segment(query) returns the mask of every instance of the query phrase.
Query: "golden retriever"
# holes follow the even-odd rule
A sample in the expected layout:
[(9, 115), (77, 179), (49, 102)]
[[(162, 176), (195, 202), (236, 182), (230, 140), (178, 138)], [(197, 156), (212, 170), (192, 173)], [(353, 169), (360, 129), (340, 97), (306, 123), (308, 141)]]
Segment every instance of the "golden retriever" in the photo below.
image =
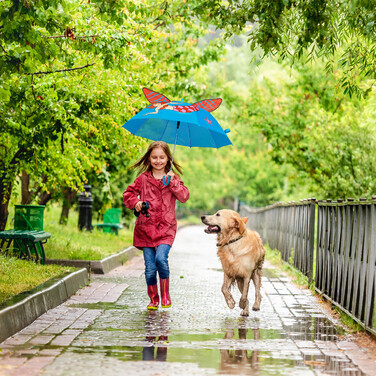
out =
[(207, 215), (201, 216), (202, 222), (208, 226), (205, 230), (206, 233), (213, 234), (217, 234), (217, 245), (218, 249), (217, 254), (222, 264), (222, 268), (224, 273), (224, 279), (222, 287), (222, 291), (229, 309), (235, 308), (235, 301), (230, 291), (230, 287), (236, 282), (241, 293), (241, 298), (239, 302), (239, 307), (243, 309), (240, 315), (245, 316), (249, 316), (249, 308), (248, 293), (250, 280), (252, 279), (255, 287), (255, 302), (252, 308), (255, 312), (260, 309), (261, 299), (261, 295), (260, 291), (261, 285), (262, 269), (265, 253), (261, 238), (258, 233), (246, 228), (247, 218), (243, 218), (235, 211), (226, 209), (217, 211), (214, 215)]

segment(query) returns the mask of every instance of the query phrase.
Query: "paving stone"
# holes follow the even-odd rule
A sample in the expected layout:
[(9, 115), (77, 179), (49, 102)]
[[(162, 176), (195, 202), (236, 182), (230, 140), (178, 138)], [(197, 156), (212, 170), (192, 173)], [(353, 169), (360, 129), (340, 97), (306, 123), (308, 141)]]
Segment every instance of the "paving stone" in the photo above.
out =
[(321, 356), (322, 354), (322, 353), (319, 349), (315, 348), (300, 348), (300, 352), (301, 351), (303, 355), (316, 356)]
[(73, 341), (80, 333), (78, 331), (77, 334), (62, 334), (54, 338), (52, 342), (51, 343), (52, 346), (69, 346)]
[(53, 335), (38, 335), (30, 340), (29, 343), (32, 345), (45, 345), (49, 343), (54, 337)]
[(342, 341), (337, 344), (338, 348), (342, 350), (354, 350), (359, 351), (360, 349), (358, 345), (356, 343), (348, 341)]
[(5, 357), (1, 359), (0, 360), (0, 366), (8, 365), (9, 366), (12, 368), (14, 368), (14, 366), (18, 366), (22, 364), (28, 360), (28, 358), (26, 357)]
[(301, 341), (297, 340), (296, 342), (295, 340), (295, 344), (299, 347), (297, 348), (316, 348), (317, 344), (316, 346), (315, 342), (309, 341)]
[(21, 366), (16, 369), (12, 375), (17, 376), (34, 376), (40, 374), (41, 370), (55, 359), (55, 357), (51, 356), (41, 356), (30, 359)]
[(32, 337), (31, 335), (21, 334), (18, 333), (16, 334), (2, 342), (1, 346), (4, 347), (19, 345), (21, 345), (25, 343), (31, 339)]

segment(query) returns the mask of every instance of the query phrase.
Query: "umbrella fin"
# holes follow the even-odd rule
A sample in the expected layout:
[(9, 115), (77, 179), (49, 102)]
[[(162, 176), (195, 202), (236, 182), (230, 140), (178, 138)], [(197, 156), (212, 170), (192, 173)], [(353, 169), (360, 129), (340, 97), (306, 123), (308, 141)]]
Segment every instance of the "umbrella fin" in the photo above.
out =
[(142, 88), (143, 92), (147, 100), (151, 103), (167, 103), (171, 102), (167, 97), (159, 93), (149, 89), (145, 88)]
[(212, 99), (202, 100), (198, 102), (194, 103), (200, 108), (205, 110), (209, 112), (211, 112), (218, 108), (220, 105), (222, 101), (222, 99), (220, 98), (215, 98), (217, 99)]

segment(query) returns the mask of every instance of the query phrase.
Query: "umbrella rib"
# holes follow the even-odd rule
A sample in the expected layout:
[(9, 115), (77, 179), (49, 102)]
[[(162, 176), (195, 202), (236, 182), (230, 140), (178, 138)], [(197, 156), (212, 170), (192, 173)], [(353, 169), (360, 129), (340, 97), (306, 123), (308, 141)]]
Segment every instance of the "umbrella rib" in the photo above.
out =
[(144, 123), (145, 122), (140, 122), (140, 123), (138, 127), (136, 131), (135, 129), (135, 132), (133, 134), (137, 133), (143, 125)]
[(217, 143), (216, 143), (214, 138), (210, 130), (209, 131), (209, 132), (217, 149), (218, 149)]
[(161, 141), (167, 128), (167, 126), (169, 122), (169, 120), (167, 120), (164, 130), (161, 136), (159, 141)]
[(188, 128), (189, 142), (189, 147), (191, 148), (192, 147), (191, 144), (192, 144), (190, 132), (190, 128), (188, 125), (187, 129)]

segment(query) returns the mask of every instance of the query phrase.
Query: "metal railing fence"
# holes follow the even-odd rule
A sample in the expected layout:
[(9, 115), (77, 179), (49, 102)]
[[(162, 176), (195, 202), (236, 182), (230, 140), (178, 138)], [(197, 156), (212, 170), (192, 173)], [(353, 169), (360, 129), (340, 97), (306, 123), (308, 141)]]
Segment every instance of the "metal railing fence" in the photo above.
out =
[[(294, 256), (294, 266), (312, 280), (314, 262), (316, 263), (315, 284), (315, 290), (336, 305), (366, 329), (376, 335), (376, 196), (372, 196), (372, 202), (362, 198), (358, 203), (349, 198), (345, 203), (341, 200), (334, 202), (330, 200), (317, 202), (313, 199), (305, 200), (300, 202), (278, 203), (264, 208), (253, 209), (243, 205), (240, 209), (240, 215), (249, 217), (248, 226), (260, 233), (264, 243), (268, 243), (271, 248), (279, 250), (283, 260), (290, 262), (290, 257)], [(315, 222), (317, 227), (316, 242), (316, 255), (314, 251)], [(317, 215), (314, 213), (317, 206)]]
[(376, 259), (376, 200), (368, 201), (364, 199), (355, 203), (351, 198), (347, 202), (337, 201), (318, 202), (317, 227), (317, 241), (316, 264), (315, 289), (327, 299), (336, 305), (369, 331), (376, 335), (375, 309), (376, 273), (375, 263)]
[(271, 248), (279, 250), (283, 260), (289, 262), (291, 257), (293, 257), (293, 265), (312, 281), (315, 227), (315, 199), (310, 199), (297, 202), (281, 203), (277, 203), (267, 207), (259, 209), (253, 209), (243, 205), (240, 209), (240, 215), (248, 217), (248, 226), (259, 233), (265, 243), (268, 243)]

